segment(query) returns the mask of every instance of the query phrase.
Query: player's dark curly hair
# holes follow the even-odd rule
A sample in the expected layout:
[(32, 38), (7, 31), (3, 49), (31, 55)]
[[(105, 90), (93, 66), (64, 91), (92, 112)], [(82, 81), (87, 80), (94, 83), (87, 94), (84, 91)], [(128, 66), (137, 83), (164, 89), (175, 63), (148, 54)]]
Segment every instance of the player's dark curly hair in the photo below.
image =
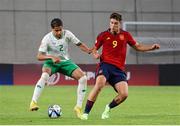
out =
[(110, 15), (110, 19), (117, 19), (115, 20), (121, 21), (122, 19), (122, 15), (115, 12)]
[(62, 20), (58, 18), (54, 18), (51, 22), (51, 28), (62, 26), (63, 26), (63, 24)]

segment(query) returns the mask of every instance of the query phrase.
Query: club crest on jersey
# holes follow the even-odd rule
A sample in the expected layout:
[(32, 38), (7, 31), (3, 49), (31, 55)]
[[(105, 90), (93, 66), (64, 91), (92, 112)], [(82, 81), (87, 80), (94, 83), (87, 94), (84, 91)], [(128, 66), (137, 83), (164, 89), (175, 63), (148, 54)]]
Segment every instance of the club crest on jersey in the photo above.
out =
[(119, 36), (120, 40), (124, 40), (124, 35), (120, 34)]

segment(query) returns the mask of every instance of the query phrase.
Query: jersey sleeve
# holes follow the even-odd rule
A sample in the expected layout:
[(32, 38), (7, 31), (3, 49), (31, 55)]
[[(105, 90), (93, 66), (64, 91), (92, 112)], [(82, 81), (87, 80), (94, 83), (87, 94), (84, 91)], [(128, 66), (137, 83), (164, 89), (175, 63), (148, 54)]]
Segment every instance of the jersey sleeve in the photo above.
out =
[(66, 33), (67, 31), (67, 36), (70, 42), (71, 42), (77, 45), (77, 44), (81, 43), (79, 39), (71, 32), (67, 30)]
[(39, 52), (47, 52), (47, 44), (48, 40), (46, 36), (42, 39), (39, 49)]
[(127, 41), (130, 46), (132, 46), (136, 44), (137, 43), (134, 39), (131, 34), (127, 32)]
[(97, 50), (102, 46), (103, 40), (102, 42), (103, 38), (102, 34), (101, 34), (99, 35), (98, 35), (95, 42), (95, 46)]

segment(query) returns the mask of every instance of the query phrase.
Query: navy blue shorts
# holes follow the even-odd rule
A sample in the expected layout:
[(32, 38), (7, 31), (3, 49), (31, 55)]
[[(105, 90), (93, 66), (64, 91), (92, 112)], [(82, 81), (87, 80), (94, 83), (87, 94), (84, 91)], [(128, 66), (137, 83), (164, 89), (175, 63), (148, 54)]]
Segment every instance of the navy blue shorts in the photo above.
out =
[(97, 67), (96, 77), (99, 75), (104, 75), (107, 80), (107, 82), (109, 82), (111, 86), (115, 87), (114, 86), (115, 84), (122, 81), (126, 81), (127, 83), (127, 77), (126, 73), (114, 65), (102, 62), (101, 64), (100, 62), (98, 69)]

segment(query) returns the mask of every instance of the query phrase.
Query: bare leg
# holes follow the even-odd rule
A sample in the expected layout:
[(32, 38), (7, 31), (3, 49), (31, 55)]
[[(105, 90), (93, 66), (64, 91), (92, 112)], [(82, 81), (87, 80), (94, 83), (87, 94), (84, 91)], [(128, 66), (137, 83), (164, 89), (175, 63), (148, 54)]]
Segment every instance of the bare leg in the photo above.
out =
[(104, 75), (99, 75), (96, 79), (96, 84), (95, 85), (89, 94), (85, 109), (84, 113), (90, 114), (88, 113), (90, 112), (92, 107), (93, 107), (94, 102), (96, 101), (97, 97), (101, 90), (105, 85), (106, 83), (106, 77), (105, 79)]
[(127, 82), (123, 81), (121, 82), (120, 82), (116, 84), (115, 85), (115, 89), (117, 90), (118, 94), (112, 101), (112, 102), (107, 105), (106, 106), (104, 112), (103, 112), (101, 117), (102, 119), (106, 119), (109, 118), (110, 109), (115, 107), (119, 105), (120, 104), (125, 101), (128, 96), (128, 86)]
[(89, 94), (88, 99), (86, 103), (86, 104), (85, 108), (84, 113), (80, 118), (80, 119), (85, 120), (89, 119), (88, 118), (88, 115), (90, 112), (92, 108), (95, 101), (96, 101), (97, 97), (101, 90), (105, 85), (106, 83), (106, 79), (104, 75), (99, 75), (96, 79), (96, 84), (95, 85)]
[[(118, 104), (116, 105), (118, 105), (125, 101), (128, 96), (128, 86), (127, 82), (123, 81), (121, 82), (120, 82), (115, 85), (115, 89), (117, 90), (118, 94), (113, 100)], [(109, 107), (111, 108), (116, 107), (112, 105), (112, 106)]]

